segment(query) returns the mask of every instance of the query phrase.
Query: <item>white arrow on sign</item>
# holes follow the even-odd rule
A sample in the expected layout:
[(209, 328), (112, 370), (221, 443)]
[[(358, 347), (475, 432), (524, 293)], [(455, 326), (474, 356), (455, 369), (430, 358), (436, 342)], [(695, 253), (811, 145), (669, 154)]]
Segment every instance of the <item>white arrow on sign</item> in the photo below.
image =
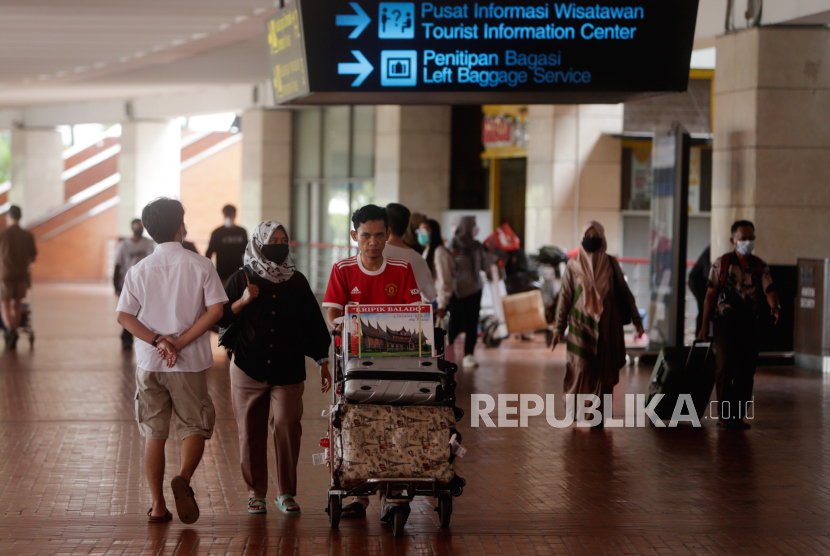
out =
[(351, 52), (358, 61), (358, 63), (338, 63), (338, 74), (343, 75), (356, 75), (358, 76), (352, 84), (351, 87), (359, 87), (371, 73), (375, 69), (359, 50), (352, 50)]
[(336, 26), (355, 26), (355, 28), (349, 36), (350, 39), (358, 38), (361, 34), (371, 22), (371, 19), (357, 2), (350, 2), (350, 5), (355, 12), (356, 15), (336, 15)]

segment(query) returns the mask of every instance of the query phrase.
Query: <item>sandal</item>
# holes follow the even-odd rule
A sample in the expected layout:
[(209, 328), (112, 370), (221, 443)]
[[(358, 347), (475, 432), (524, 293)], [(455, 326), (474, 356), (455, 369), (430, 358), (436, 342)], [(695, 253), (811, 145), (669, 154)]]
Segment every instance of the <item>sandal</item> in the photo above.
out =
[(364, 518), (366, 517), (366, 511), (362, 504), (358, 502), (354, 502), (342, 508), (340, 517), (341, 519)]
[(152, 516), (152, 508), (150, 508), (147, 513), (148, 517), (148, 523), (162, 523), (172, 521), (173, 517), (172, 513), (167, 509), (165, 516)]
[(267, 514), (267, 503), (265, 498), (252, 497), (248, 499), (248, 514)]
[[(301, 514), (300, 508), (293, 498), (293, 495), (285, 494), (274, 500), (274, 502), (278, 509), (287, 515), (297, 515)], [(287, 509), (292, 507), (296, 507), (296, 509)]]
[(193, 490), (185, 479), (180, 476), (175, 476), (171, 482), (171, 486), (175, 499), (177, 511), (180, 520), (186, 524), (191, 524), (196, 522), (201, 514), (195, 499), (195, 495)]

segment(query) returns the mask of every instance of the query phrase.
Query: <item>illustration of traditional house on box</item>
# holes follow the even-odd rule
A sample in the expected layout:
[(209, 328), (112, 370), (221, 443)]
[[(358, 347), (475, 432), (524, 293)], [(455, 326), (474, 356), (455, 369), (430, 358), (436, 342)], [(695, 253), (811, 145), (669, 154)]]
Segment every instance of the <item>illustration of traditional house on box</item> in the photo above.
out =
[(419, 313), (412, 311), (411, 306), (406, 307), (405, 312), (394, 312), (394, 305), (382, 312), (376, 312), (377, 306), (367, 307), (367, 312), (359, 312), (351, 306), (348, 311), (347, 328), (349, 352), (349, 357), (418, 356), (433, 356), (434, 332), (431, 312), (426, 308)]

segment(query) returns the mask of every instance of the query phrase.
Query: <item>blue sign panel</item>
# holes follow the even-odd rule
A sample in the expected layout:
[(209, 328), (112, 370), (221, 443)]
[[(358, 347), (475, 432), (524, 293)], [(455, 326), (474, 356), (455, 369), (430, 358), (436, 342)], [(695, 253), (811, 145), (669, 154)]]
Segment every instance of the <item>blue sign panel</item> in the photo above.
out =
[[(427, 1), (407, 2), (307, 0), (289, 0), (281, 11), (300, 13), (304, 57), (309, 85), (307, 92), (288, 99), (294, 102), (323, 103), (441, 102), (448, 103), (571, 103), (618, 102), (634, 97), (687, 89), (698, 0), (579, 0), (560, 2), (516, 0), (507, 5), (490, 2)], [(273, 21), (284, 21), (279, 13)]]

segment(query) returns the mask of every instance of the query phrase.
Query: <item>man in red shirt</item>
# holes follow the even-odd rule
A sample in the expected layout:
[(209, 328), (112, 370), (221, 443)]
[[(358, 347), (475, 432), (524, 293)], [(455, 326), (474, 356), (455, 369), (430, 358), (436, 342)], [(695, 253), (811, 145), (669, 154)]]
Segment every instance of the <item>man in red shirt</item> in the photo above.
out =
[(351, 219), (355, 230), (351, 232), (352, 239), (358, 243), (359, 254), (336, 263), (333, 267), (322, 307), (327, 308), (327, 319), (334, 328), (333, 321), (342, 315), (348, 302), (380, 305), (416, 303), (422, 301), (411, 265), (405, 261), (386, 257), (383, 253), (389, 234), (386, 210), (375, 205), (367, 205), (356, 211)]
[[(385, 209), (374, 205), (367, 205), (356, 211), (351, 219), (355, 230), (351, 232), (352, 239), (358, 243), (360, 254), (336, 263), (333, 267), (323, 304), (327, 311), (327, 318), (331, 326), (335, 327), (334, 320), (342, 316), (346, 305), (350, 302), (373, 305), (408, 304), (421, 302), (421, 297), (412, 268), (408, 262), (386, 257), (383, 253), (389, 234), (388, 217)], [(368, 497), (356, 497), (353, 502), (342, 509), (341, 518), (365, 518), (369, 501)]]

